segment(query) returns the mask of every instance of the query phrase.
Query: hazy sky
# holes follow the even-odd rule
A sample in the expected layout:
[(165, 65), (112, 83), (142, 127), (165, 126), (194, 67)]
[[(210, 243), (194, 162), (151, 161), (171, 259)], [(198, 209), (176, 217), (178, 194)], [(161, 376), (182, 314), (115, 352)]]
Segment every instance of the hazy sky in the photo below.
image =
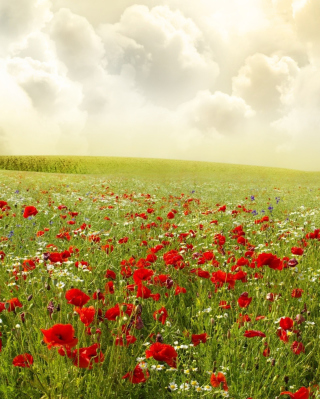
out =
[(184, 159), (276, 166), (320, 171), (320, 0), (143, 0), (139, 2), (128, 0), (0, 0), (0, 155), (49, 154), (127, 156)]

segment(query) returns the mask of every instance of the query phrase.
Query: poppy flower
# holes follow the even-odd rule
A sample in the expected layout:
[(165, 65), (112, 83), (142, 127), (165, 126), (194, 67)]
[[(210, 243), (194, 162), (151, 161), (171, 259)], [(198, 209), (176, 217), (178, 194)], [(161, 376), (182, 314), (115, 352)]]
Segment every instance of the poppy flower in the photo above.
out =
[(7, 302), (9, 305), (8, 310), (7, 308), (8, 312), (14, 311), (16, 307), (20, 307), (20, 309), (23, 305), (20, 302), (18, 298), (13, 298), (7, 301)]
[(0, 209), (2, 210), (7, 206), (7, 202), (6, 201), (2, 201), (1, 199), (0, 204)]
[(174, 213), (170, 211), (167, 215), (168, 220), (169, 219), (173, 219), (174, 217)]
[(86, 304), (90, 299), (90, 297), (82, 291), (79, 289), (73, 288), (75, 289), (71, 289), (66, 292), (65, 297), (68, 301), (68, 303), (80, 308)]
[[(164, 325), (166, 320), (168, 316), (168, 315), (167, 311), (165, 307), (161, 307), (161, 308), (153, 313), (153, 316), (154, 320), (158, 320), (159, 321)], [(157, 316), (158, 315), (160, 316)]]
[(101, 351), (98, 355), (97, 350), (100, 346), (100, 345), (96, 343), (88, 347), (86, 347), (74, 350), (71, 355), (67, 356), (73, 359), (73, 363), (76, 367), (83, 368), (87, 368), (92, 369), (93, 365), (93, 362), (98, 363), (102, 363), (104, 360), (104, 356), (102, 352)]
[(150, 269), (146, 269), (142, 268), (144, 269), (139, 269), (134, 272), (133, 275), (134, 282), (138, 285), (139, 283), (140, 285), (142, 281), (145, 281), (150, 280), (154, 273), (154, 271)]
[(280, 321), (280, 327), (284, 330), (291, 330), (293, 326), (293, 320), (291, 318), (287, 317), (283, 318), (281, 318)]
[(296, 288), (298, 289), (293, 289), (291, 293), (291, 297), (296, 298), (301, 298), (302, 294), (305, 291), (302, 289)]
[(133, 372), (129, 372), (122, 377), (122, 379), (129, 379), (130, 382), (134, 384), (142, 383), (146, 382), (149, 377), (149, 373), (146, 369), (145, 374), (140, 366), (140, 364), (138, 364), (135, 368)]
[(284, 330), (281, 328), (280, 327), (277, 331), (277, 335), (279, 338), (281, 340), (286, 343), (289, 341), (289, 338), (287, 334), (286, 330)]
[(262, 337), (266, 337), (266, 336), (263, 332), (256, 330), (247, 330), (246, 332), (245, 330), (244, 336), (248, 338), (257, 337), (257, 336)]
[(127, 347), (131, 344), (135, 343), (137, 339), (135, 336), (127, 334), (125, 337), (125, 341), (124, 341), (122, 336), (118, 335), (116, 338), (115, 343), (116, 346), (122, 346), (126, 345)]
[(117, 279), (116, 278), (116, 273), (113, 271), (109, 269), (106, 271), (105, 278), (109, 278), (113, 280)]
[(23, 215), (24, 218), (28, 218), (29, 216), (33, 216), (37, 215), (38, 211), (34, 206), (29, 206), (25, 207)]
[(119, 304), (117, 304), (112, 308), (108, 309), (105, 314), (105, 318), (108, 320), (113, 321), (115, 321), (118, 316), (120, 316), (120, 309)]
[(259, 268), (264, 266), (265, 265), (266, 265), (275, 270), (282, 270), (283, 266), (280, 258), (277, 257), (277, 256), (270, 253), (262, 253), (258, 255), (257, 262), (257, 267)]
[(201, 333), (203, 334), (192, 334), (191, 340), (195, 347), (201, 343), (206, 343), (207, 339), (207, 334), (205, 333)]
[(220, 301), (219, 303), (219, 307), (223, 309), (229, 309), (231, 308), (231, 304), (230, 306), (226, 301)]
[(226, 379), (223, 373), (219, 372), (218, 372), (217, 376), (213, 373), (211, 376), (210, 381), (211, 385), (215, 388), (220, 386), (221, 382), (223, 385), (223, 389), (226, 391), (228, 391), (228, 387), (227, 384)]
[(241, 308), (245, 308), (248, 307), (252, 300), (252, 297), (249, 298), (248, 293), (249, 292), (243, 292), (238, 299), (238, 303)]
[(3, 251), (0, 251), (0, 260), (4, 260), (4, 259), (6, 255)]
[(303, 248), (296, 247), (292, 247), (291, 249), (291, 253), (295, 255), (303, 255), (304, 252)]
[(182, 293), (185, 294), (187, 292), (186, 289), (186, 288), (178, 286), (177, 286), (175, 290), (175, 294), (173, 295), (178, 295)]
[(47, 330), (40, 329), (44, 336), (43, 341), (48, 344), (48, 349), (51, 349), (51, 347), (60, 347), (62, 346), (71, 348), (77, 345), (78, 339), (74, 337), (75, 330), (71, 324), (57, 324)]
[(164, 344), (159, 342), (155, 342), (157, 343), (152, 344), (149, 349), (145, 351), (146, 357), (147, 358), (153, 357), (155, 360), (160, 361), (166, 362), (170, 367), (172, 367), (176, 368), (176, 362), (178, 354), (172, 346), (168, 344)]
[(301, 387), (299, 390), (294, 393), (286, 391), (281, 393), (280, 395), (288, 395), (293, 399), (308, 399), (309, 397), (309, 389), (305, 388), (306, 387)]
[(26, 368), (24, 367), (30, 368), (34, 361), (32, 355), (25, 353), (27, 354), (22, 354), (15, 357), (12, 363), (14, 365), (12, 366)]
[(84, 307), (80, 308), (76, 308), (75, 311), (79, 314), (81, 322), (85, 324), (85, 326), (88, 326), (93, 322), (95, 314), (95, 308), (92, 306), (91, 306), (87, 308)]
[(107, 294), (114, 294), (115, 290), (114, 292), (114, 286), (113, 281), (110, 281), (106, 283), (105, 286), (105, 290)]
[(302, 351), (303, 353), (305, 352), (305, 348), (302, 342), (294, 341), (291, 346), (291, 349), (294, 354), (299, 355)]

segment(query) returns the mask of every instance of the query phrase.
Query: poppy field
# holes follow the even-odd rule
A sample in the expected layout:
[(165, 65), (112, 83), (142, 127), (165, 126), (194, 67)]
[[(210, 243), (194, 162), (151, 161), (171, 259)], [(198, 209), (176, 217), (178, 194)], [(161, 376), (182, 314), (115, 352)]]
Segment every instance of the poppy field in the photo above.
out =
[(205, 179), (184, 179), (144, 178), (132, 172), (132, 176), (75, 175), (6, 171), (0, 171), (0, 398), (70, 399), (91, 398), (223, 398), (246, 399), (292, 398), (297, 399), (319, 398), (320, 326), (319, 290), (320, 268), (320, 180), (317, 174), (310, 174), (302, 181), (271, 174), (265, 178), (240, 176), (236, 179), (227, 178), (220, 173)]

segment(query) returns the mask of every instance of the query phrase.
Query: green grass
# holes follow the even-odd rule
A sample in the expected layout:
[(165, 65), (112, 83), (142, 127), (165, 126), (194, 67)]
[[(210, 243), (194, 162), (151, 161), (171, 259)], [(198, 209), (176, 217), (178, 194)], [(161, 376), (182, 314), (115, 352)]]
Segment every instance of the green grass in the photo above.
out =
[(173, 160), (159, 159), (137, 158), (105, 157), (77, 156), (0, 156), (0, 169), (53, 173), (84, 174), (97, 174), (113, 176), (138, 177), (161, 179), (192, 179), (205, 180), (214, 179), (220, 181), (226, 180), (231, 182), (238, 181), (242, 182), (255, 181), (264, 181), (270, 183), (277, 181), (287, 183), (310, 184), (317, 183), (320, 179), (320, 172), (306, 172), (288, 169), (275, 168), (207, 162)]
[[(215, 292), (215, 286), (210, 280), (197, 277), (191, 270), (199, 267), (211, 274), (219, 269), (230, 273), (233, 265), (232, 254), (237, 261), (249, 249), (238, 244), (231, 231), (241, 224), (257, 256), (263, 252), (271, 252), (281, 259), (286, 256), (292, 258), (291, 247), (301, 245), (307, 234), (320, 226), (320, 174), (287, 170), (194, 162), (109, 158), (43, 157), (45, 165), (55, 166), (58, 173), (48, 173), (7, 170), (0, 171), (0, 201), (7, 201), (11, 209), (0, 211), (0, 250), (7, 254), (0, 262), (0, 303), (16, 297), (23, 305), (14, 312), (3, 310), (0, 314), (0, 329), (3, 346), (0, 355), (0, 399), (76, 399), (111, 398), (154, 399), (181, 398), (223, 398), (224, 391), (213, 387), (211, 391), (181, 390), (179, 385), (196, 380), (201, 388), (209, 385), (212, 370), (225, 374), (229, 389), (229, 399), (273, 399), (285, 390), (296, 392), (301, 386), (312, 387), (319, 382), (320, 358), (319, 258), (320, 241), (309, 239), (296, 268), (273, 270), (267, 266), (257, 269), (242, 267), (248, 275), (248, 282), (237, 281), (233, 290), (225, 284)], [(67, 303), (65, 293), (72, 287), (79, 288), (90, 296), (99, 289), (105, 296), (105, 303), (91, 299), (86, 306), (102, 309), (103, 314), (117, 303), (141, 304), (144, 329), (130, 331), (138, 340), (127, 348), (115, 346), (115, 336), (128, 321), (119, 317), (117, 321), (93, 320), (93, 334), (88, 336), (73, 306)], [(94, 364), (92, 370), (76, 368), (71, 359), (58, 355), (57, 348), (47, 349), (40, 329), (48, 329), (57, 323), (72, 324), (79, 342), (76, 348), (83, 348), (99, 342), (106, 360), (101, 364)], [(160, 300), (136, 298), (136, 292), (129, 292), (126, 298), (124, 287), (133, 283), (133, 278), (123, 279), (120, 261), (145, 258), (153, 247), (164, 240), (170, 243), (157, 253), (157, 261), (147, 267), (157, 274), (169, 274), (174, 282), (172, 289), (144, 283), (152, 292), (161, 294)], [(178, 348), (178, 369), (170, 372), (168, 365), (151, 358), (147, 359), (150, 377), (145, 384), (134, 384), (121, 378), (138, 364), (137, 358), (145, 357), (146, 342), (151, 342), (150, 333), (161, 333), (165, 343), (174, 346), (188, 345), (188, 349)], [(287, 344), (279, 340), (276, 333), (281, 316), (295, 319), (306, 303), (308, 312), (304, 314), (306, 321), (293, 327), (301, 334), (292, 333)], [(165, 264), (163, 254), (170, 250), (185, 248), (188, 243), (195, 247), (182, 253), (186, 267), (180, 270)], [(51, 265), (42, 261), (44, 252), (64, 251), (71, 246), (78, 248), (67, 263)], [(35, 360), (31, 368), (21, 368), (11, 365), (15, 356), (29, 352)], [(212, 250), (219, 263), (218, 269), (208, 261), (199, 265), (196, 255)], [(59, 162), (70, 160), (69, 173), (76, 158), (81, 173), (87, 172), (91, 174), (63, 174)], [(105, 289), (107, 268), (115, 272), (114, 294), (106, 294)], [(191, 334), (208, 333), (207, 343), (190, 348)], [(168, 324), (153, 320), (153, 313), (163, 306), (168, 310)], [(248, 308), (240, 308), (236, 301), (245, 290), (253, 300)], [(34, 205), (40, 213), (28, 219), (21, 216), (26, 205)], [(305, 353), (295, 355), (290, 348), (294, 340), (301, 340), (305, 347)], [(267, 338), (244, 338), (245, 330), (261, 330)], [(35, 260), (36, 268), (23, 275), (23, 260)], [(217, 233), (226, 236), (223, 254), (214, 242)], [(55, 311), (51, 320), (46, 307), (50, 301), (60, 305), (60, 311)], [(91, 270), (87, 271), (75, 266), (75, 261), (88, 261)], [(266, 228), (254, 221), (267, 214), (270, 219)], [(292, 288), (304, 289), (301, 299), (291, 297)], [(239, 327), (240, 313), (249, 315), (251, 321)], [(56, 237), (61, 231), (70, 231), (70, 241)], [(282, 294), (273, 303), (266, 299), (267, 293)], [(186, 294), (174, 295), (176, 285), (187, 288)], [(222, 299), (233, 306), (228, 310), (218, 308)], [(191, 230), (196, 232), (180, 242), (178, 236)], [(101, 247), (108, 243), (115, 247), (109, 255)], [(262, 356), (265, 341), (271, 350), (269, 357)], [(167, 388), (170, 382), (176, 382), (178, 389), (169, 393)], [(84, 222), (88, 226), (80, 234), (73, 234)], [(177, 210), (174, 219), (167, 219), (167, 213), (173, 209)], [(151, 369), (160, 363), (165, 368), (161, 371)], [(219, 206), (226, 204), (227, 212), (218, 212)], [(263, 279), (254, 279), (254, 272), (262, 273)], [(129, 237), (126, 244), (117, 243), (122, 237)], [(257, 315), (267, 316), (264, 320), (254, 321)], [(67, 205), (67, 210), (57, 210), (60, 204)], [(147, 220), (135, 215), (146, 213)], [(239, 205), (256, 212), (245, 212)], [(68, 211), (78, 212), (74, 219)], [(154, 208), (154, 213), (147, 214), (148, 208)], [(93, 236), (100, 238), (100, 242), (92, 241)], [(41, 237), (36, 233), (48, 229)], [(51, 249), (48, 244), (54, 244), (58, 250)], [(97, 327), (101, 329), (101, 335), (95, 333)], [(27, 158), (17, 157), (19, 162)], [(73, 219), (76, 224), (67, 224)]]

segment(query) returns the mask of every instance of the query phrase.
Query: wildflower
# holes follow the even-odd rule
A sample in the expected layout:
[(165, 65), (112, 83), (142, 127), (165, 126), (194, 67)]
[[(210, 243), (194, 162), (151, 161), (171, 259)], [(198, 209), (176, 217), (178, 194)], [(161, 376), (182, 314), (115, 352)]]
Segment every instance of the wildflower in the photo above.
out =
[(146, 370), (145, 374), (138, 363), (133, 372), (129, 372), (122, 377), (122, 379), (129, 379), (130, 382), (134, 384), (142, 383), (146, 382), (149, 377), (149, 372)]
[(28, 218), (28, 217), (37, 215), (38, 211), (34, 206), (26, 206), (24, 210), (23, 216), (24, 218)]
[(14, 365), (12, 366), (26, 368), (24, 367), (30, 368), (30, 367), (33, 363), (34, 360), (33, 359), (32, 355), (25, 353), (27, 354), (22, 354), (15, 357), (12, 363)]
[(176, 368), (176, 363), (177, 357), (178, 355), (176, 351), (171, 345), (165, 344), (159, 342), (155, 342), (157, 343), (152, 344), (148, 350), (146, 350), (146, 357), (147, 359), (151, 357), (158, 361), (162, 361), (166, 362), (169, 366)]
[(228, 391), (228, 387), (227, 384), (226, 379), (223, 373), (218, 372), (217, 377), (214, 373), (211, 375), (210, 382), (213, 387), (219, 387), (222, 382), (223, 385), (223, 389), (226, 391)]
[(281, 395), (288, 395), (293, 399), (308, 399), (309, 397), (309, 389), (305, 388), (306, 387), (301, 387), (299, 390), (294, 393), (286, 391), (281, 393)]
[(48, 349), (51, 349), (51, 347), (57, 347), (66, 346), (71, 348), (77, 345), (78, 339), (74, 337), (74, 327), (70, 324), (57, 324), (47, 330), (40, 329), (44, 336), (43, 341), (48, 344)]
[(177, 390), (178, 388), (177, 384), (174, 382), (170, 382), (168, 387), (169, 387), (170, 390), (173, 391)]
[(66, 292), (65, 297), (68, 301), (68, 303), (76, 306), (81, 308), (83, 306), (90, 300), (90, 297), (80, 290), (81, 289), (71, 289)]

